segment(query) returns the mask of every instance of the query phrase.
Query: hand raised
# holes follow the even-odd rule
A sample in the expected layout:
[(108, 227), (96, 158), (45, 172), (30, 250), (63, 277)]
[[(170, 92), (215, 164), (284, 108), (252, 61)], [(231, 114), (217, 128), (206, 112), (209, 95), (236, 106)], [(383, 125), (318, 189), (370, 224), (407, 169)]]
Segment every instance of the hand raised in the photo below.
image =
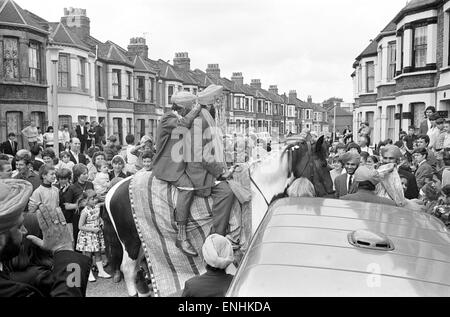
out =
[(61, 210), (58, 208), (55, 210), (50, 210), (47, 206), (42, 207), (37, 212), (37, 218), (43, 235), (43, 239), (33, 236), (27, 236), (27, 238), (39, 247), (45, 250), (51, 251), (54, 253), (58, 251), (67, 250), (73, 251), (73, 239)]

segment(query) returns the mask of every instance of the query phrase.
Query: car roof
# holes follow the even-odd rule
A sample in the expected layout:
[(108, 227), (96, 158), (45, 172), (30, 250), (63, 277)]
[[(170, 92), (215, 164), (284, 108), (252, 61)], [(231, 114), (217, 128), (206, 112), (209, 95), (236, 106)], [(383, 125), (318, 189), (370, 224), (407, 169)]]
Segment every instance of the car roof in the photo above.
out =
[[(340, 200), (313, 198), (288, 198), (279, 200), (271, 206), (253, 239), (227, 294), (232, 297), (325, 296), (450, 296), (450, 236), (443, 223), (430, 215), (390, 206)], [(357, 230), (363, 230), (385, 234), (395, 247), (393, 251), (358, 248), (349, 242), (349, 234)]]

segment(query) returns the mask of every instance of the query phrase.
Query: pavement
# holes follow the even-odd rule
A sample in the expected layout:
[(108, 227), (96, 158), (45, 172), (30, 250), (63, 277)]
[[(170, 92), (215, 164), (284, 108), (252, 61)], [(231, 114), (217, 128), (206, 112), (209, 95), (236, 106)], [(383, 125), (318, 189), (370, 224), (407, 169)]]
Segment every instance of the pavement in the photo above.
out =
[(128, 294), (125, 283), (123, 279), (120, 283), (113, 283), (113, 279), (107, 279), (97, 278), (97, 282), (88, 282), (86, 297), (128, 297)]

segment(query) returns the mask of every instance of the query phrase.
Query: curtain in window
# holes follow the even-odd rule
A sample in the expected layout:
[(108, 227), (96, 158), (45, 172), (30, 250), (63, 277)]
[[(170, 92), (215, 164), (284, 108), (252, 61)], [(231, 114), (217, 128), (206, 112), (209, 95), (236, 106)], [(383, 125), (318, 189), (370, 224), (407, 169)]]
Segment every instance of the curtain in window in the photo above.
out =
[(19, 70), (18, 47), (18, 39), (4, 38), (4, 54), (3, 58), (4, 72), (4, 77), (7, 79), (19, 79)]
[(58, 70), (58, 85), (59, 87), (68, 88), (68, 77), (69, 69), (68, 62), (69, 60), (67, 55), (60, 55), (59, 57)]
[(113, 72), (112, 75), (113, 93), (114, 98), (115, 97), (119, 97), (119, 76), (118, 72)]
[(415, 29), (414, 34), (414, 55), (415, 67), (424, 67), (426, 66), (427, 44), (427, 28), (426, 26), (422, 26)]
[(392, 81), (395, 76), (396, 68), (396, 44), (394, 43), (390, 43), (388, 46), (388, 81)]
[(39, 81), (40, 81), (40, 45), (36, 43), (30, 43), (29, 50), (29, 72), (30, 80)]

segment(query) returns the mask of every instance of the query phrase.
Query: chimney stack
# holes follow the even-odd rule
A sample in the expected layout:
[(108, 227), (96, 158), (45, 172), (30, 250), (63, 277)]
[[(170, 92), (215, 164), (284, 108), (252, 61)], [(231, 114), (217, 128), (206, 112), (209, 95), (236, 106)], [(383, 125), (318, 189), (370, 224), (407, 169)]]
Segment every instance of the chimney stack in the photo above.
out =
[(250, 85), (255, 88), (260, 89), (261, 89), (262, 85), (261, 87), (261, 83), (260, 79), (253, 79), (252, 78), (251, 83)]
[(307, 99), (308, 104), (312, 104), (313, 102), (311, 95), (309, 95)]
[(293, 99), (297, 99), (297, 92), (296, 90), (292, 90), (290, 91), (289, 92), (289, 100)]
[(86, 40), (90, 33), (90, 20), (86, 14), (86, 9), (75, 8), (69, 7), (71, 8), (64, 8), (64, 15), (61, 19), (61, 23), (73, 32), (76, 33), (81, 40)]
[(269, 86), (269, 92), (273, 93), (274, 94), (278, 95), (278, 90), (277, 85), (273, 85)]
[(231, 80), (237, 85), (242, 86), (244, 84), (244, 80), (243, 76), (241, 72), (236, 72), (232, 74)]
[(141, 37), (135, 37), (137, 38), (132, 38), (130, 39), (130, 43), (127, 48), (129, 52), (133, 54), (134, 55), (140, 56), (144, 58), (148, 58), (148, 53), (149, 49), (147, 45), (146, 44), (146, 39)]
[(206, 71), (207, 74), (217, 78), (220, 78), (220, 71), (219, 64), (208, 64)]
[(187, 52), (182, 52), (178, 53), (175, 53), (175, 58), (173, 59), (173, 63), (175, 67), (186, 71), (190, 71), (190, 59)]

